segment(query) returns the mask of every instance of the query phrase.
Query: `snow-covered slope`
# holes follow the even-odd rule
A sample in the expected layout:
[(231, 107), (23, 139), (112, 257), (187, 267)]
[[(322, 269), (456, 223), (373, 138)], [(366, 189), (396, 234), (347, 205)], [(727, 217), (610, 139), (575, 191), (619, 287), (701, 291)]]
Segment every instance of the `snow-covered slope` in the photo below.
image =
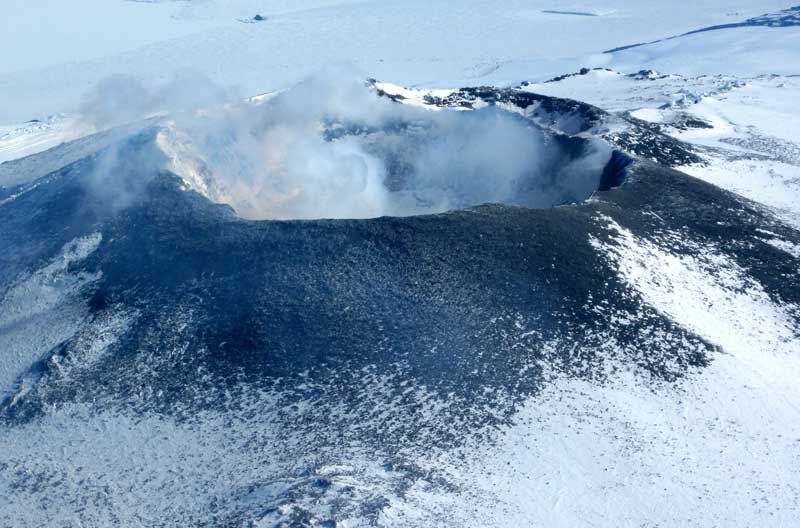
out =
[(8, 126), (0, 128), (0, 163), (16, 159), (47, 150), (60, 144), (87, 135), (90, 131), (73, 120), (62, 115), (54, 115), (42, 120), (35, 120), (16, 126)]
[(785, 219), (795, 225), (800, 225), (800, 129), (796, 115), (800, 97), (800, 84), (795, 77), (768, 75), (753, 77), (737, 77), (726, 75), (686, 76), (649, 71), (625, 76), (617, 71), (600, 69), (546, 83), (524, 85), (527, 91), (580, 99), (638, 120), (691, 145), (702, 159), (680, 167), (686, 172), (773, 208)]
[(771, 74), (798, 75), (798, 67), (796, 61), (797, 51), (800, 46), (800, 32), (797, 27), (780, 28), (762, 27), (743, 27), (741, 28), (694, 34), (675, 39), (613, 53), (602, 65), (625, 71), (631, 71), (643, 66), (661, 71), (697, 76), (707, 74), (731, 74), (738, 75)]

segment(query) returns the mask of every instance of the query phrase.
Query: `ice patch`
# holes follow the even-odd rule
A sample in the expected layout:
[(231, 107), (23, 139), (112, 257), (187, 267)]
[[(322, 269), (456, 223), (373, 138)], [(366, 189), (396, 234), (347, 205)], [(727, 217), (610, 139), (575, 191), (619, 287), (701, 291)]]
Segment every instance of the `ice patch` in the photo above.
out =
[[(58, 404), (32, 422), (0, 430), (0, 444), (10, 448), (0, 451), (0, 496), (12, 499), (0, 502), (0, 524), (49, 525), (58, 521), (73, 525), (103, 526), (110, 524), (129, 526), (168, 524), (193, 525), (212, 520), (222, 525), (282, 526), (303, 521), (311, 526), (328, 526), (334, 518), (337, 526), (369, 526), (389, 503), (401, 500), (400, 491), (409, 484), (405, 480), (423, 478), (403, 467), (391, 468), (382, 454), (362, 442), (357, 431), (337, 427), (339, 419), (349, 424), (353, 412), (365, 412), (359, 425), (365, 428), (387, 427), (400, 410), (388, 390), (390, 379), (377, 379), (365, 372), (363, 387), (364, 405), (371, 409), (354, 409), (338, 402), (301, 401), (287, 407), (284, 393), (225, 390), (229, 408), (225, 411), (194, 412), (180, 420), (156, 414), (122, 411), (111, 401)], [(416, 416), (426, 422), (435, 400), (424, 388), (409, 386), (406, 396), (418, 401)], [(409, 446), (409, 463), (422, 456), (417, 447)]]

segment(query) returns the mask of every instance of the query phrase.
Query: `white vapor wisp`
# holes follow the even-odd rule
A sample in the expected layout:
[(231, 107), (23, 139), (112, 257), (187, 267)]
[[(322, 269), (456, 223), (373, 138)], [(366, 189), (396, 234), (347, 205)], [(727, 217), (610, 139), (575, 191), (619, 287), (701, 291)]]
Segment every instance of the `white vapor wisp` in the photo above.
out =
[[(492, 107), (467, 112), (450, 110), (438, 111), (401, 104), (380, 96), (355, 75), (338, 72), (311, 77), (289, 90), (260, 101), (232, 99), (208, 81), (187, 82), (188, 77), (152, 91), (131, 80), (118, 78), (101, 84), (84, 104), (83, 112), (96, 128), (105, 128), (147, 116), (161, 116), (156, 142), (167, 163), (163, 168), (180, 176), (188, 187), (216, 202), (228, 204), (246, 219), (368, 218), (436, 213), (488, 203), (504, 203), (533, 207), (545, 207), (587, 199), (596, 188), (611, 149), (595, 142), (578, 155), (568, 153), (533, 124), (512, 113)], [(131, 108), (124, 105), (126, 97), (133, 101)]]

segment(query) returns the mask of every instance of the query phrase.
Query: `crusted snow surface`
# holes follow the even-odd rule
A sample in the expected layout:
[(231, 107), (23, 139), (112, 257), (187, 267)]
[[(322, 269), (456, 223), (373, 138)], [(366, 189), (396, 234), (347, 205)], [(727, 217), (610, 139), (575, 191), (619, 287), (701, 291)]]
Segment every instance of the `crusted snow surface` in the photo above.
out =
[(674, 134), (678, 138), (706, 148), (704, 153), (705, 163), (682, 167), (683, 171), (776, 209), (780, 217), (800, 228), (800, 141), (800, 126), (796, 118), (796, 111), (800, 98), (800, 82), (795, 78), (770, 77), (752, 80), (745, 85), (727, 93), (711, 97), (705, 97), (687, 109), (691, 114), (711, 124), (711, 128), (688, 129)]
[[(372, 526), (386, 504), (403, 501), (401, 494), (407, 488), (408, 470), (389, 466), (384, 455), (359, 439), (358, 430), (337, 429), (334, 424), (362, 412), (360, 426), (366, 429), (379, 424), (391, 428), (399, 407), (387, 390), (393, 380), (364, 372), (361, 388), (365, 409), (356, 409), (332, 402), (308, 400), (286, 407), (283, 394), (235, 388), (226, 391), (227, 411), (194, 411), (182, 420), (154, 413), (137, 413), (119, 409), (116, 401), (98, 401), (58, 405), (30, 423), (0, 430), (0, 441), (7, 447), (0, 455), (0, 494), (13, 500), (0, 503), (0, 522), (23, 527), (55, 524), (100, 526), (203, 525), (290, 526), (298, 522), (313, 526), (330, 526), (333, 518), (339, 526)], [(435, 418), (442, 408), (437, 399), (422, 387), (408, 386), (404, 396), (415, 401), (415, 418), (424, 422)], [(408, 465), (426, 456), (419, 446), (410, 446)], [(138, 399), (161, 397), (144, 386)], [(436, 519), (436, 512), (426, 513), (427, 526)]]
[(0, 401), (9, 395), (21, 375), (36, 361), (55, 346), (75, 334), (89, 309), (75, 296), (80, 290), (100, 278), (99, 274), (71, 271), (69, 266), (84, 259), (98, 247), (102, 238), (98, 232), (72, 241), (65, 245), (59, 254), (44, 266), (28, 275), (19, 278), (0, 296)]

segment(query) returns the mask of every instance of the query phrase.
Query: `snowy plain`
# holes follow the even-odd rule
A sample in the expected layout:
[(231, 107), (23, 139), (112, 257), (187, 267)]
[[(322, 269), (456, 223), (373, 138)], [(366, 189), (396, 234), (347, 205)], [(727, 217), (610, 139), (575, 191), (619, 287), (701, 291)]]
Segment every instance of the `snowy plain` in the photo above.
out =
[[(160, 82), (181, 69), (197, 72), (226, 87), (239, 89), (246, 96), (288, 87), (302, 77), (333, 63), (346, 63), (375, 78), (409, 86), (444, 87), (540, 80), (588, 66), (604, 66), (613, 58), (601, 52), (618, 46), (667, 37), (710, 25), (733, 22), (788, 7), (783, 2), (771, 0), (758, 2), (707, 0), (692, 2), (690, 16), (684, 7), (657, 1), (589, 1), (567, 4), (550, 0), (493, 2), (485, 0), (465, 0), (457, 3), (411, 0), (282, 2), (205, 0), (165, 2), (82, 0), (67, 3), (54, 0), (13, 0), (4, 4), (0, 30), (7, 43), (0, 63), (0, 124), (16, 123), (74, 109), (90, 86), (111, 75), (125, 73), (149, 82)], [(786, 31), (773, 47), (787, 48), (780, 42), (797, 37), (795, 31)], [(262, 23), (246, 24), (238, 21), (260, 14), (268, 19)], [(555, 10), (589, 12), (598, 16), (578, 16), (551, 12)], [(790, 67), (785, 61), (771, 60), (761, 68)], [(754, 39), (770, 28), (754, 28)], [(734, 66), (717, 62), (716, 70)], [(768, 37), (752, 44), (776, 42)], [(624, 58), (629, 66), (636, 61)]]

